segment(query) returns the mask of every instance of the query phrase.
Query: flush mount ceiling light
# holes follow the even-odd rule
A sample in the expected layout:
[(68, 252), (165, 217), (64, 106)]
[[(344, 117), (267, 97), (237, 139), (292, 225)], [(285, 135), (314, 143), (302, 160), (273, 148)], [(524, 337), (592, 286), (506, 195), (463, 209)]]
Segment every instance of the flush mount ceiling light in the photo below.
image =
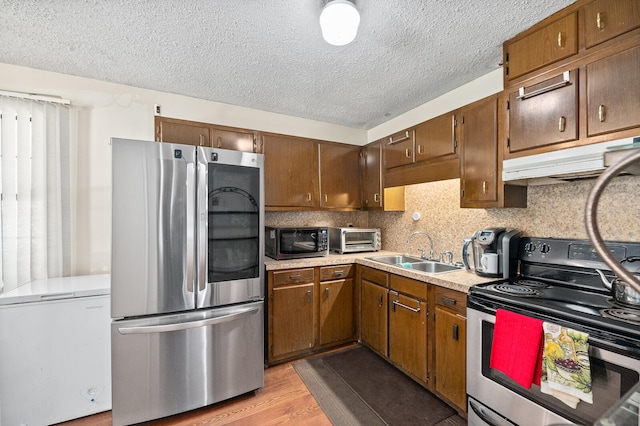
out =
[(350, 1), (346, 0), (332, 0), (325, 5), (320, 16), (320, 24), (323, 36), (326, 42), (333, 45), (338, 46), (346, 45), (355, 39), (360, 20), (360, 15), (354, 4)]

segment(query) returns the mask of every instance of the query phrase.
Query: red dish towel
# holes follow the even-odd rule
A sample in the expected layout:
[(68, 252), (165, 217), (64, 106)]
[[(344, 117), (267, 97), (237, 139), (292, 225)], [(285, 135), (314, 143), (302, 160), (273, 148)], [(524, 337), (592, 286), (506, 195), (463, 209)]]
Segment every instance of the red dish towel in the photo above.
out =
[(501, 371), (527, 389), (531, 387), (532, 383), (540, 384), (540, 379), (543, 344), (543, 321), (528, 317), (498, 308), (496, 316), (490, 362), (490, 367)]

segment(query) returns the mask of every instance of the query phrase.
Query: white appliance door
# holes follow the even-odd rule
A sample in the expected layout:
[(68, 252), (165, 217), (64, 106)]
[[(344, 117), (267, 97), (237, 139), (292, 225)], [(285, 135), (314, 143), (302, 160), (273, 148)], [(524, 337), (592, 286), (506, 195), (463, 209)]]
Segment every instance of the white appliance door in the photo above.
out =
[(109, 295), (103, 295), (0, 306), (0, 424), (5, 426), (20, 425), (48, 425), (86, 416), (111, 409), (110, 334)]
[(113, 168), (112, 225), (112, 266), (111, 275), (112, 317), (117, 318), (184, 311), (195, 308), (195, 147), (191, 146), (156, 142), (119, 139), (113, 138), (112, 142)]
[(113, 426), (137, 423), (167, 416), (215, 403), (259, 388), (264, 385), (263, 352), (263, 301), (234, 306), (165, 316), (131, 320), (113, 321), (111, 332), (112, 343), (113, 409)]

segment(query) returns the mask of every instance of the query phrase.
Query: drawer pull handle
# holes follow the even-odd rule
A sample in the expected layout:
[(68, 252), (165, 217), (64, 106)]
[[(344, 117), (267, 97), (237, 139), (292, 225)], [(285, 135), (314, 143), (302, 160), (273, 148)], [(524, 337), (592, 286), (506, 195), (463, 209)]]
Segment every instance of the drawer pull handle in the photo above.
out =
[(394, 141), (393, 137), (389, 137), (389, 141), (388, 144), (390, 145), (398, 143), (406, 140), (409, 139), (409, 130), (405, 131), (405, 135), (395, 140)]
[(343, 270), (337, 270), (333, 272), (333, 275), (336, 276), (341, 276), (345, 273), (344, 272)]
[(596, 23), (597, 27), (600, 31), (604, 30), (604, 19), (603, 21), (601, 12), (597, 12), (596, 17)]
[(525, 94), (525, 87), (520, 87), (518, 91), (519, 95), (516, 99), (520, 100), (524, 100), (554, 90), (571, 84), (569, 75), (569, 71), (565, 71), (563, 74), (563, 80), (559, 82), (533, 91)]
[(441, 300), (443, 304), (452, 305), (456, 305), (457, 302), (456, 299), (451, 298), (443, 296), (442, 295)]
[(399, 301), (395, 300), (393, 302), (394, 309), (393, 309), (395, 312), (395, 306), (398, 306), (408, 310), (412, 312), (418, 313), (421, 310), (419, 301), (417, 301), (418, 305), (418, 307), (416, 308), (411, 307), (401, 303)]
[(599, 105), (598, 110), (598, 118), (600, 122), (604, 122), (606, 119), (606, 107), (603, 105)]
[(290, 275), (289, 278), (291, 281), (297, 281), (301, 279), (301, 275), (299, 274), (295, 275)]
[(452, 336), (453, 340), (457, 341), (459, 338), (459, 328), (457, 324), (454, 324), (452, 327)]
[(562, 115), (559, 119), (558, 126), (559, 132), (564, 132), (566, 127), (566, 118), (563, 116)]

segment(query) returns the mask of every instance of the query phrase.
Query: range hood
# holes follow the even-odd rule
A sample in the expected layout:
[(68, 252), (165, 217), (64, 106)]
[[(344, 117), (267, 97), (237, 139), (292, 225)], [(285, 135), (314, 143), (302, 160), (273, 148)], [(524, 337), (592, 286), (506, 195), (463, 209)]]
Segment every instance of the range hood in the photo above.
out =
[(557, 183), (578, 179), (598, 176), (604, 169), (604, 153), (610, 150), (637, 146), (640, 142), (640, 137), (617, 140), (565, 149), (551, 152), (504, 160), (502, 176), (504, 182), (533, 185)]

